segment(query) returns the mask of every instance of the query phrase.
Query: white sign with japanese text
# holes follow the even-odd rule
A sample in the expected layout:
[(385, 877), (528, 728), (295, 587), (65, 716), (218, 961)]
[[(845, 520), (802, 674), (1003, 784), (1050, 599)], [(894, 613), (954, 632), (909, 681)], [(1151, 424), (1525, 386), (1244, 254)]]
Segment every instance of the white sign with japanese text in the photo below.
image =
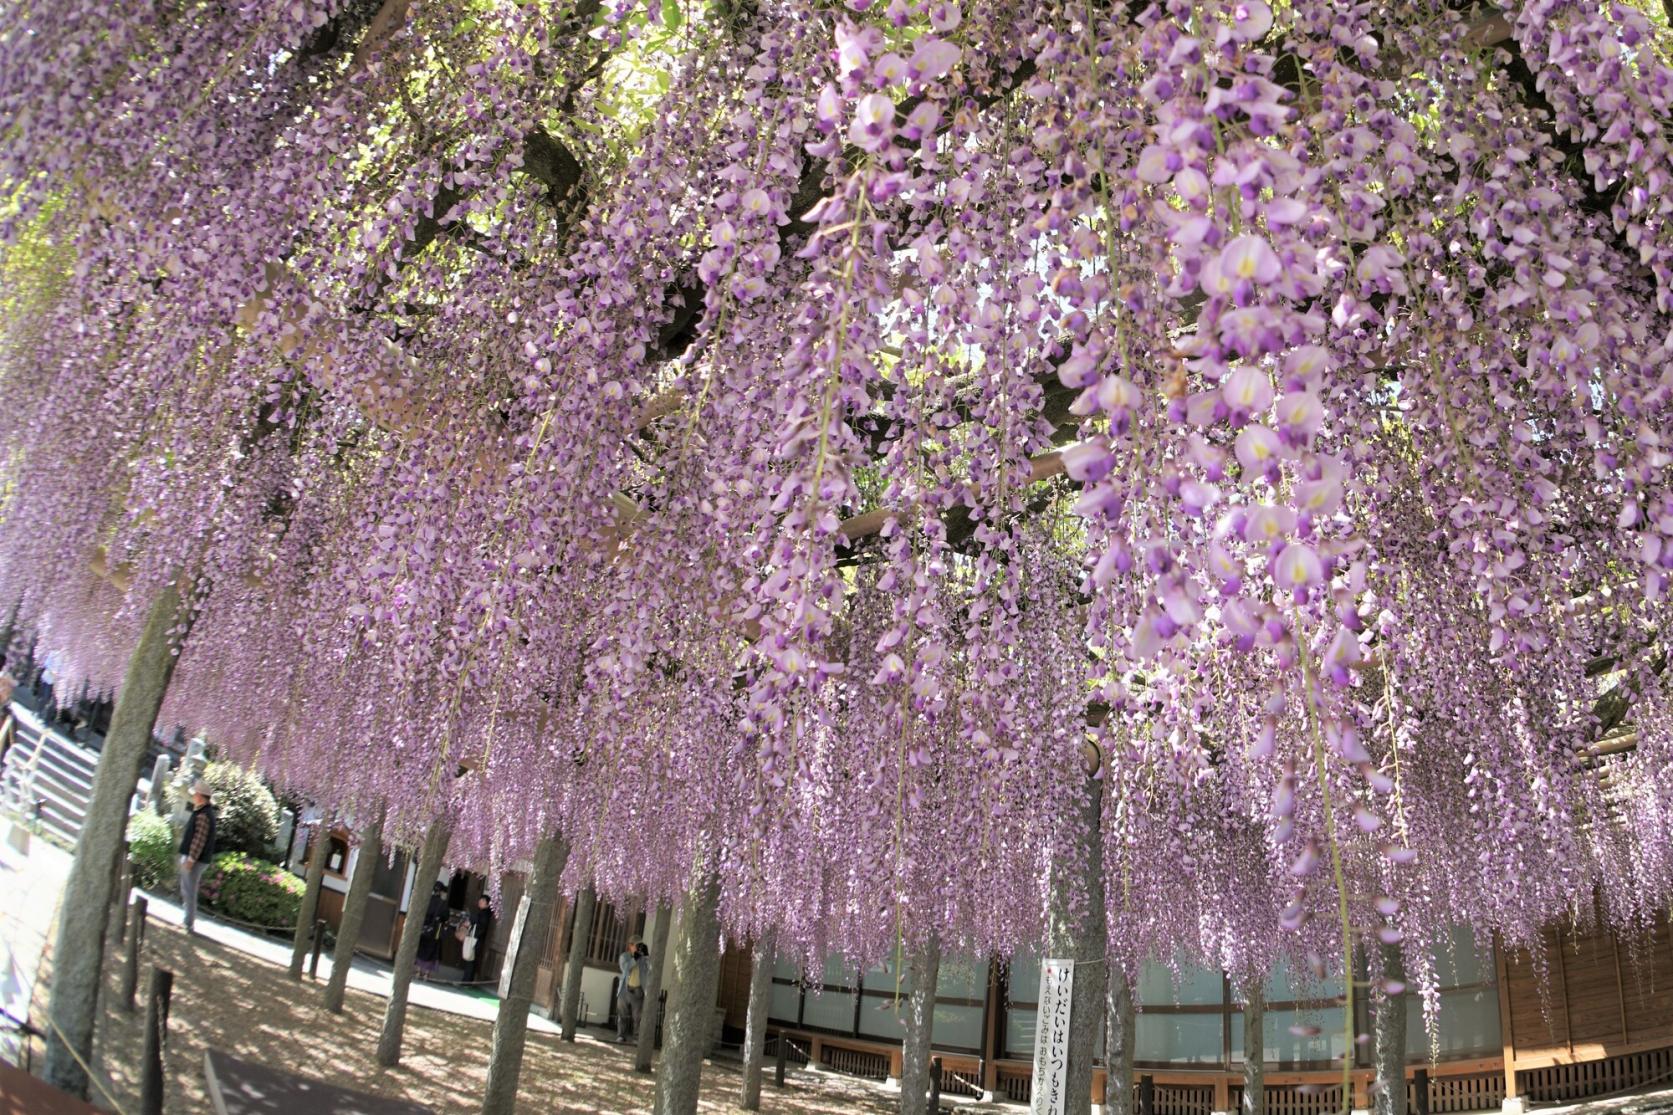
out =
[(1043, 959), (1041, 972), (1035, 1040), (1032, 1098), (1032, 1115), (1063, 1115), (1066, 1095), (1074, 967), (1073, 959)]
[(503, 966), (498, 990), (501, 1000), (510, 997), (510, 988), (515, 961), (522, 946), (522, 939), (530, 904), (528, 896), (524, 894), (519, 903), (503, 960)]

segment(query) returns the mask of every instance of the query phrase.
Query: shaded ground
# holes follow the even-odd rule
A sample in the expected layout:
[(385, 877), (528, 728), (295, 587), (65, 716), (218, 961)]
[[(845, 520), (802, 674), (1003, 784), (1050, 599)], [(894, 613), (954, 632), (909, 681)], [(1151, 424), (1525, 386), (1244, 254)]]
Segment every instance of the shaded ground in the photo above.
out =
[[(485, 1079), (491, 1023), (417, 1007), (410, 1012), (402, 1065), (386, 1070), (374, 1059), (384, 1000), (351, 989), (342, 1016), (332, 1016), (319, 1007), (320, 985), (290, 982), (283, 970), (201, 937), (191, 944), (177, 927), (153, 922), (147, 931), (146, 960), (176, 973), (167, 1053), (168, 1111), (206, 1115), (212, 1110), (203, 1085), (203, 1053), (207, 1044), (267, 1065), (373, 1093), (410, 1099), (447, 1113), (475, 1111)], [(649, 1112), (655, 1079), (632, 1073), (630, 1050), (584, 1038), (567, 1046), (551, 1035), (531, 1033), (523, 1067), (518, 1112)], [(141, 982), (140, 1011), (131, 1016), (116, 1010), (120, 960), (109, 963), (96, 1055), (123, 1110), (138, 1108), (146, 976)], [(889, 1111), (888, 1097), (865, 1082), (832, 1076), (800, 1074), (782, 1093), (766, 1084), (762, 1110), (807, 1115)], [(705, 1064), (702, 1111), (734, 1112), (740, 1078), (735, 1064)], [(37, 1017), (44, 1017), (49, 964), (43, 963), (36, 999)]]

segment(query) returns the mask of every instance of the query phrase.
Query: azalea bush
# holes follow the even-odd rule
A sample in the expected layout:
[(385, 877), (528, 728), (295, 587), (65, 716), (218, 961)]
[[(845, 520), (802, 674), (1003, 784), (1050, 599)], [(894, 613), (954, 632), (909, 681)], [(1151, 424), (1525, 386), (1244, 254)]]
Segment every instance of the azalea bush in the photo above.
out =
[(298, 917), (305, 888), (304, 882), (279, 865), (238, 852), (225, 852), (217, 855), (200, 883), (199, 900), (213, 910), (254, 926), (266, 929), (287, 929), (293, 927)]

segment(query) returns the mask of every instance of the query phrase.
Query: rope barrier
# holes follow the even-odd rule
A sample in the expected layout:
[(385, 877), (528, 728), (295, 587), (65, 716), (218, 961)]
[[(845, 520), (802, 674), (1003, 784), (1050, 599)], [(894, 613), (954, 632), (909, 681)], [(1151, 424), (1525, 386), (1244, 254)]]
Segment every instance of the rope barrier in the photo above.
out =
[(293, 923), (289, 925), (261, 925), (240, 920), (216, 911), (211, 914), (214, 920), (246, 928), (258, 930), (265, 932), (276, 932), (281, 931), (293, 934), (297, 926)]
[(127, 1111), (116, 1099), (112, 1093), (100, 1079), (101, 1074), (97, 1073), (79, 1054), (72, 1043), (49, 1014), (46, 1021), (51, 1031), (56, 1034), (66, 1049), (87, 1077), (118, 1115), (128, 1115)]
[[(59, 1039), (88, 1079), (115, 1111), (119, 1115), (128, 1115), (127, 1111), (115, 1098), (110, 1088), (105, 1087), (108, 1080), (101, 1079), (102, 1074), (95, 1071), (82, 1057), (49, 1013), (45, 1020), (46, 1025)], [(6, 1011), (0, 1009), (0, 1016), (13, 1025), (24, 1037), (25, 1044), (36, 1035), (45, 1041), (50, 1036), (47, 1032), (37, 1028), (26, 1020), (19, 1020)], [(51, 959), (50, 946), (42, 955), (43, 961)], [(9, 941), (7, 947), (10, 952)]]

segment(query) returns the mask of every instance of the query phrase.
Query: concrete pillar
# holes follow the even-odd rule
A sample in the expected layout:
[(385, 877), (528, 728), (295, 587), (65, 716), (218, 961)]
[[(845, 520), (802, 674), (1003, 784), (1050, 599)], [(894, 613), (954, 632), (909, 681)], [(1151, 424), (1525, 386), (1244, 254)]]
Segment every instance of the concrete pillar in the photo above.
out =
[(293, 938), (293, 948), (288, 973), (291, 979), (300, 981), (312, 944), (312, 935), (319, 905), (319, 898), (323, 883), (324, 866), (329, 853), (330, 838), (326, 821), (322, 818), (314, 838), (305, 876), (305, 889)]
[[(1406, 1017), (1404, 992), (1391, 996), (1380, 986), (1373, 989), (1371, 1000), (1375, 1078), (1371, 1099), (1374, 1115), (1407, 1115), (1407, 1092), (1405, 1076), (1406, 1050)], [(1378, 944), (1383, 979), (1404, 983), (1405, 971), (1401, 946), (1397, 944)]]
[(676, 984), (670, 998), (663, 1053), (658, 1074), (652, 1115), (696, 1115), (702, 1063), (710, 1043), (716, 999), (719, 965), (718, 878), (709, 867), (700, 866), (691, 888), (682, 903), (681, 922), (674, 963)]
[(668, 945), (674, 913), (672, 906), (665, 903), (657, 907), (648, 945), (650, 952), (649, 972), (645, 988), (644, 1013), (640, 1021), (635, 1058), (635, 1072), (647, 1073), (651, 1071), (655, 1047), (656, 1033), (661, 1016), (661, 993), (665, 984), (664, 974), (669, 970), (671, 959), (668, 953)]
[(380, 1064), (392, 1067), (399, 1062), (409, 993), (418, 948), (423, 935), (425, 916), (433, 886), (441, 867), (451, 835), (450, 825), (445, 818), (437, 818), (431, 823), (420, 852), (417, 868), (393, 968), (391, 993), (388, 999), (377, 1054)]
[(1252, 981), (1244, 992), (1243, 1031), (1244, 1064), (1243, 1071), (1243, 1095), (1240, 1115), (1265, 1115), (1266, 1109), (1264, 1082), (1264, 989), (1261, 983)]
[(759, 1110), (762, 1077), (765, 1058), (765, 1041), (771, 1002), (772, 977), (776, 961), (774, 934), (770, 929), (756, 941), (752, 953), (752, 964), (745, 1037), (740, 1108), (751, 1111)]
[(364, 832), (345, 901), (332, 956), (332, 970), (324, 994), (324, 1008), (333, 1013), (341, 1013), (346, 991), (346, 984), (370, 895), (372, 881), (382, 854), (382, 833), (387, 805), (380, 804), (372, 823)]
[(1106, 1078), (1103, 1115), (1135, 1115), (1134, 1080), (1134, 1055), (1136, 1040), (1135, 1006), (1130, 979), (1124, 966), (1112, 965), (1108, 972), (1106, 986), (1106, 1037), (1105, 1048)]
[(188, 617), (178, 588), (171, 583), (160, 591), (150, 606), (142, 632), (130, 660), (95, 774), (84, 823), (61, 902), (55, 946), (44, 1079), (74, 1096), (86, 1098), (89, 1081), (78, 1060), (90, 1064), (115, 860), (123, 844), (129, 808), (158, 713), (177, 660), (177, 643)]
[(908, 993), (903, 1039), (900, 1108), (901, 1115), (934, 1115), (927, 1102), (931, 1083), (931, 1063), (934, 1013), (940, 957), (939, 936), (933, 932), (923, 941), (907, 951), (905, 977)]
[(592, 932), (597, 903), (596, 892), (591, 885), (578, 892), (574, 905), (570, 945), (564, 971), (560, 1015), (562, 1040), (573, 1043), (577, 1027), (582, 978), (586, 954)]
[(525, 893), (529, 906), (521, 933), (513, 932), (515, 949), (505, 962), (511, 966), (507, 995), (502, 999), (496, 1019), (481, 1115), (512, 1115), (515, 1107), (529, 1011), (541, 953), (557, 897), (558, 883), (569, 853), (566, 844), (554, 835), (542, 840), (536, 851)]
[(1087, 760), (1090, 769), (1073, 819), (1076, 823), (1053, 858), (1051, 896), (1046, 947), (1046, 957), (1075, 960), (1063, 1115), (1090, 1115), (1091, 1093), (1099, 1020), (1104, 1011), (1107, 926), (1103, 885), (1101, 825), (1103, 783), (1093, 778), (1098, 765), (1094, 750), (1090, 748)]

